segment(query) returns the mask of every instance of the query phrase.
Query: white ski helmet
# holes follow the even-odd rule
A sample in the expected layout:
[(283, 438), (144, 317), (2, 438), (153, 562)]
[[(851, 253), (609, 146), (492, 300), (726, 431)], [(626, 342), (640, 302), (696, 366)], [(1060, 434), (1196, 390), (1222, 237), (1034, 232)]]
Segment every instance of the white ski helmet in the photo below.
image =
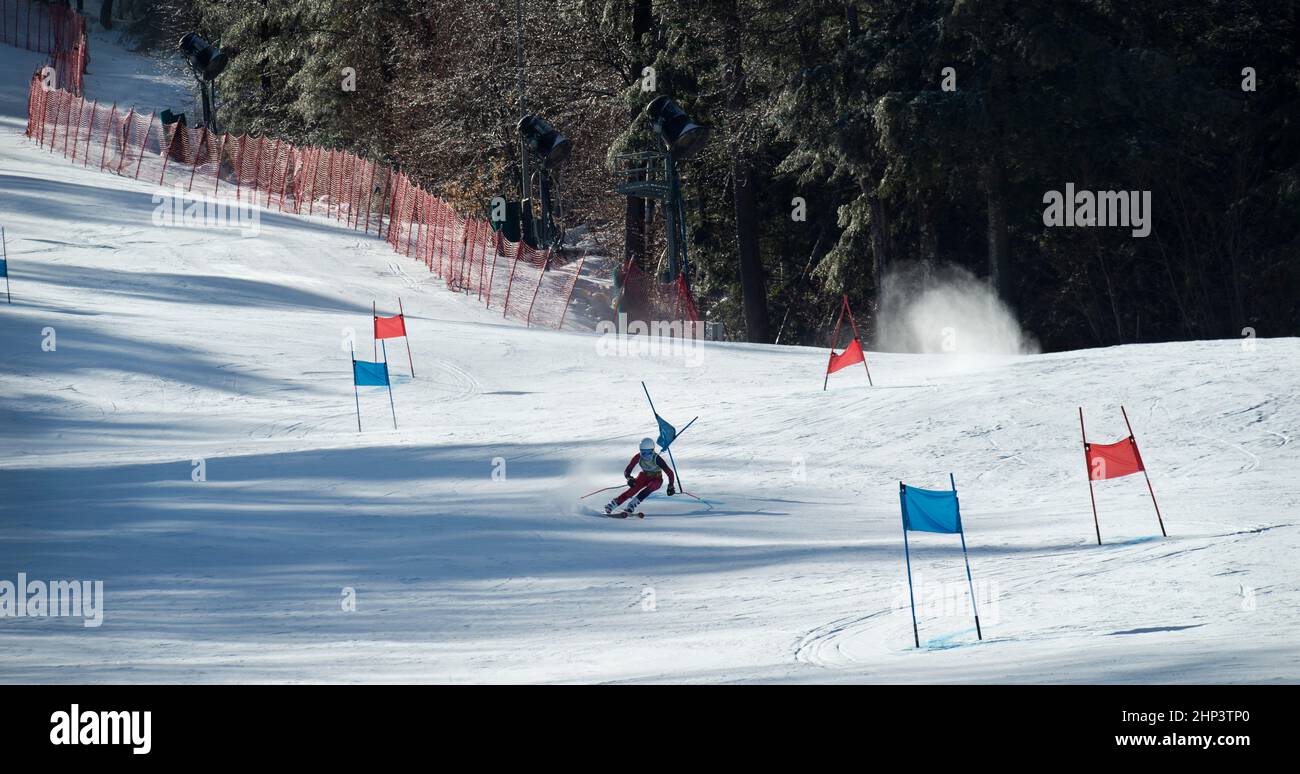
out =
[(641, 440), (639, 447), (641, 454), (645, 456), (654, 452), (655, 448), (655, 443), (652, 438), (646, 437)]

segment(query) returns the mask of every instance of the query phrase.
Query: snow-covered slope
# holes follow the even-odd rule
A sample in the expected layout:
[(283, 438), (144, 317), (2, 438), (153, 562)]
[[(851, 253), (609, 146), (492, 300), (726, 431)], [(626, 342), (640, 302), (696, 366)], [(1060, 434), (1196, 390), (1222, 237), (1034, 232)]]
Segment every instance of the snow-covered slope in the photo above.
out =
[[(103, 580), (107, 597), (102, 627), (68, 619), (0, 618), (0, 681), (1295, 681), (1300, 678), (1300, 586), (1294, 564), (1300, 542), (1299, 406), (1293, 391), (1300, 339), (1199, 342), (960, 362), (941, 356), (872, 354), (873, 389), (855, 369), (836, 374), (822, 392), (823, 349), (707, 344), (688, 356), (628, 357), (608, 352), (597, 335), (521, 329), (447, 289), (382, 243), (328, 223), (265, 212), (256, 239), (232, 231), (153, 227), (152, 186), (77, 168), (21, 137), (27, 77), (41, 57), (0, 46), (0, 221), (8, 232), (14, 304), (0, 306), (0, 578)], [(644, 379), (670, 421), (700, 420), (673, 448), (688, 490), (705, 499), (653, 497), (644, 520), (613, 521), (585, 514), (576, 496), (616, 482), (639, 437), (656, 434), (639, 382)], [(957, 477), (985, 639), (976, 643), (956, 536), (912, 534), (923, 648), (911, 647), (897, 481), (939, 488)], [(390, 342), (398, 429), (392, 429), (387, 395), (368, 387), (359, 395), (365, 432), (357, 433), (346, 343), (349, 329), (366, 356), (371, 299), (390, 309), (400, 295), (407, 310), (416, 375), (410, 379), (401, 342)], [(1076, 411), (1083, 404), (1092, 441), (1122, 438), (1121, 402), (1133, 421), (1171, 537), (1162, 539), (1141, 477), (1097, 483), (1104, 547), (1095, 545)], [(136, 71), (142, 102), (165, 106), (178, 86), (97, 36), (91, 68), (115, 66), (123, 78), (92, 74), (87, 90), (118, 88)], [(54, 328), (58, 349), (45, 352), (43, 329)], [(207, 481), (192, 480), (199, 459)]]

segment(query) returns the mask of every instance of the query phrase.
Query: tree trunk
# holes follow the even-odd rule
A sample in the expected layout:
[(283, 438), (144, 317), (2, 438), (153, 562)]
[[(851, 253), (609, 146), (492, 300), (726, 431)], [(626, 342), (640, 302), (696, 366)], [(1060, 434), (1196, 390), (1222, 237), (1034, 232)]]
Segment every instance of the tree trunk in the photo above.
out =
[(757, 210), (753, 167), (740, 154), (733, 151), (732, 163), (735, 215), (739, 256), (739, 267), (747, 340), (756, 343), (766, 343), (768, 339), (766, 284), (757, 238)]
[(889, 264), (885, 207), (882, 201), (875, 195), (870, 195), (869, 199), (870, 217), (869, 227), (872, 251), (872, 263), (871, 267), (875, 293), (879, 297), (883, 290), (884, 276)]
[(755, 171), (742, 137), (743, 112), (748, 108), (741, 39), (741, 18), (737, 1), (733, 0), (729, 7), (729, 18), (723, 21), (726, 25), (726, 65), (725, 80), (729, 93), (728, 106), (733, 120), (738, 124), (730, 128), (730, 157), (733, 180), (733, 196), (738, 255), (738, 264), (747, 342), (765, 343), (769, 340), (767, 319), (766, 284), (757, 236), (758, 225)]
[(107, 30), (112, 30), (113, 0), (103, 0), (100, 11), (100, 24)]
[(1000, 298), (1009, 303), (1011, 282), (1009, 261), (1004, 172), (1000, 158), (995, 157), (987, 172), (987, 238), (989, 283)]
[[(646, 208), (644, 199), (636, 197), (627, 197), (625, 209), (625, 234), (623, 260), (624, 264), (631, 262), (641, 263), (645, 252), (645, 220)], [(644, 175), (636, 175), (639, 180)]]
[[(625, 225), (624, 264), (632, 261), (643, 262), (646, 251), (647, 201), (637, 197), (627, 197), (625, 212)], [(652, 18), (651, 0), (634, 0), (631, 24), (631, 44), (634, 50), (645, 51), (641, 43), (643, 36), (651, 32)], [(639, 107), (633, 109), (628, 119), (635, 121), (640, 111)]]

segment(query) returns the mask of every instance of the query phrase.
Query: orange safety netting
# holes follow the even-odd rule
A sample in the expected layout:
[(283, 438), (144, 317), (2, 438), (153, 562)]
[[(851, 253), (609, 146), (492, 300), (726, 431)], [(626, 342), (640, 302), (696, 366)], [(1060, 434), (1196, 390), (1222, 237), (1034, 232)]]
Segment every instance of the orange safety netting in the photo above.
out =
[(51, 85), (56, 88), (64, 88), (76, 94), (82, 93), (88, 54), (85, 19), (66, 5), (52, 5), (31, 0), (0, 0), (0, 42), (51, 56), (51, 65), (55, 78)]
[[(100, 104), (63, 89), (48, 89), (38, 72), (30, 83), (27, 135), (52, 152), (57, 150), (75, 162), (136, 179), (171, 185), (185, 192), (224, 197), (282, 212), (331, 217), (355, 229), (384, 238), (394, 249), (421, 262), (453, 290), (474, 295), (489, 308), (530, 325), (561, 328), (585, 259), (567, 260), (552, 252), (505, 240), (487, 221), (461, 216), (449, 204), (419, 187), (404, 173), (342, 150), (295, 146), (283, 140), (211, 133), (208, 129), (161, 123), (157, 116)], [(696, 313), (687, 292), (691, 316)]]
[(683, 275), (667, 283), (658, 283), (633, 263), (629, 262), (622, 270), (622, 301), (621, 310), (627, 314), (629, 320), (698, 322), (700, 318), (696, 304)]

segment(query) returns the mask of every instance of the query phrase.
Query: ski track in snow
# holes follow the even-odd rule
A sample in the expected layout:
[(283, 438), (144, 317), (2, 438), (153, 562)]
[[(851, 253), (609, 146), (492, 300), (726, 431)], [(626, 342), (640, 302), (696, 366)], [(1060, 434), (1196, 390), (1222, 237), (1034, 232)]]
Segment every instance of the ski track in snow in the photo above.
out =
[[(0, 305), (0, 578), (103, 579), (107, 596), (102, 628), (66, 619), (0, 619), (0, 682), (623, 682), (627, 681), (1294, 682), (1300, 679), (1300, 591), (1293, 558), (1300, 547), (1300, 456), (1291, 440), (1300, 425), (1293, 375), (1300, 339), (1259, 339), (1254, 353), (1231, 341), (1132, 346), (975, 362), (870, 352), (875, 388), (853, 370), (835, 374), (823, 393), (824, 349), (705, 343), (698, 358), (601, 356), (594, 334), (521, 329), (378, 241), (325, 220), (266, 213), (256, 239), (229, 231), (151, 227), (153, 186), (78, 167), (23, 138), (27, 78), (43, 57), (0, 45), (0, 220), (7, 230), (14, 305)], [(604, 501), (578, 495), (616, 483), (640, 436), (657, 434), (639, 384), (644, 380), (670, 422), (701, 418), (673, 448), (687, 490), (704, 498), (652, 496), (644, 520), (589, 518)], [(912, 536), (921, 649), (913, 648), (896, 485), (946, 486), (949, 471), (957, 477), (985, 639), (977, 643), (959, 544), (953, 535)], [(95, 35), (88, 95), (148, 109), (189, 107), (185, 81)], [(1103, 546), (1096, 546), (1076, 410), (1084, 405), (1090, 441), (1110, 442), (1126, 435), (1119, 405), (1127, 406), (1171, 536), (1163, 540), (1141, 478), (1096, 483)], [(403, 341), (389, 340), (399, 430), (393, 431), (387, 392), (363, 387), (358, 434), (345, 335), (368, 358), (371, 302), (390, 315), (402, 297), (417, 377), (411, 379)], [(57, 329), (57, 351), (41, 351), (43, 328)], [(342, 610), (342, 589), (356, 590), (357, 610)], [(207, 481), (192, 481), (195, 460), (204, 460)]]

